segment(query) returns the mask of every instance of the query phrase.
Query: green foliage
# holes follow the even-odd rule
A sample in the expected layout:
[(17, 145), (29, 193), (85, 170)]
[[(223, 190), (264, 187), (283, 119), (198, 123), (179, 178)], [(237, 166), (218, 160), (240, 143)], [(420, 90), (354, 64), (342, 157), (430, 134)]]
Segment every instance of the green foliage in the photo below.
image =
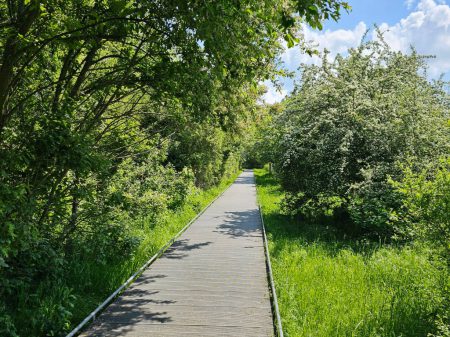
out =
[(425, 169), (418, 173), (414, 172), (411, 167), (404, 167), (404, 175), (400, 181), (391, 181), (392, 186), (402, 197), (402, 208), (391, 216), (397, 228), (397, 232), (407, 238), (419, 239), (426, 242), (431, 245), (443, 250), (443, 255), (447, 257), (450, 266), (450, 158), (445, 158), (438, 163)]
[[(188, 128), (180, 132), (176, 137), (169, 150), (169, 159), (177, 168), (188, 167), (192, 167), (195, 177), (195, 182), (197, 186), (204, 187), (210, 187), (218, 183), (226, 170), (225, 166), (229, 165), (233, 160), (232, 155), (233, 151), (239, 151), (239, 145), (237, 141), (232, 142), (232, 135), (227, 133), (220, 129), (207, 125), (200, 126), (196, 128)], [(235, 163), (235, 170), (239, 163)]]
[(402, 176), (398, 163), (412, 161), (417, 170), (450, 150), (447, 123), (449, 101), (442, 82), (429, 83), (424, 72), (424, 59), (413, 51), (408, 55), (390, 50), (379, 35), (379, 40), (361, 44), (358, 48), (349, 50), (348, 57), (338, 56), (330, 63), (324, 53), (321, 66), (305, 66), (301, 78), (301, 82), (284, 104), (284, 111), (273, 122), (271, 158), (283, 186), (287, 192), (286, 205), (290, 212), (316, 218), (333, 216), (353, 231), (371, 232), (383, 236), (390, 234), (393, 229), (388, 225), (391, 211), (400, 208), (400, 198), (388, 182), (388, 176), (396, 179)]
[[(101, 266), (125, 258), (132, 258), (144, 240), (131, 223), (144, 223), (151, 228), (167, 213), (183, 206), (194, 182), (199, 186), (212, 186), (238, 167), (239, 136), (245, 128), (240, 124), (256, 97), (248, 94), (259, 80), (274, 71), (274, 57), (281, 47), (278, 37), (295, 34), (294, 21), (288, 20), (282, 28), (279, 24), (284, 7), (273, 1), (264, 6), (254, 0), (243, 8), (236, 4), (171, 1), (138, 3), (126, 1), (10, 1), (0, 5), (2, 28), (0, 35), (1, 60), (0, 77), (0, 211), (1, 234), (0, 269), (1, 320), (11, 335), (18, 329), (34, 335), (56, 334), (67, 328), (71, 307), (70, 288), (56, 283), (76, 259), (90, 259)], [(62, 291), (56, 298), (45, 297), (43, 286)], [(330, 11), (318, 3), (318, 9), (307, 16), (307, 20), (320, 18), (321, 11)], [(31, 322), (18, 322), (25, 307), (35, 319)], [(338, 11), (338, 4), (330, 12)]]
[[(0, 2), (0, 316), (1, 335), (57, 335), (67, 331), (72, 310), (71, 283), (58, 283), (70, 273), (95, 273), (95, 268), (134, 259), (144, 241), (148, 246), (158, 240), (145, 240), (144, 230), (152, 228), (167, 214), (182, 208), (195, 190), (192, 186), (211, 187), (235, 172), (239, 165), (242, 140), (254, 111), (258, 83), (277, 74), (276, 56), (282, 49), (282, 38), (297, 42), (299, 23), (294, 13), (298, 8), (305, 20), (315, 26), (327, 16), (338, 18), (340, 9), (348, 6), (339, 0), (319, 0), (305, 8), (300, 1), (250, 1), (244, 2), (164, 0), (157, 1), (101, 0), (12, 0)], [(71, 269), (78, 259), (92, 259), (94, 268)], [(118, 269), (111, 284), (128, 275), (129, 269)], [(44, 286), (59, 296), (44, 293)], [(87, 277), (86, 287), (94, 286)], [(87, 300), (91, 310), (95, 302)]]
[(278, 130), (273, 122), (282, 112), (282, 104), (276, 104), (265, 106), (259, 106), (259, 110), (252, 127), (249, 131), (246, 140), (246, 145), (243, 150), (242, 156), (244, 165), (249, 168), (263, 167), (265, 163), (273, 162), (277, 155), (275, 149), (276, 137)]
[(268, 238), (276, 287), (285, 335), (290, 336), (425, 336), (442, 336), (448, 327), (446, 318), (450, 309), (447, 294), (450, 274), (443, 261), (436, 259), (433, 250), (419, 245), (398, 246), (362, 239), (351, 239), (341, 231), (324, 223), (320, 224), (302, 221), (283, 214), (281, 206), (284, 195), (282, 188), (274, 177), (265, 170), (256, 170), (258, 199), (262, 207)]

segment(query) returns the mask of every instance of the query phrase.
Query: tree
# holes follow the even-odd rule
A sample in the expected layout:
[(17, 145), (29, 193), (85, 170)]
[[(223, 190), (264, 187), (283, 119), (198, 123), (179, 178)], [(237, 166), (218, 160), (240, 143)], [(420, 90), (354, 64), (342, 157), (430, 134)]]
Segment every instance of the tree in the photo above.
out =
[(369, 232), (384, 236), (392, 231), (390, 224), (390, 212), (400, 206), (400, 199), (388, 182), (389, 176), (397, 180), (402, 174), (398, 164), (408, 161), (413, 162), (415, 169), (423, 168), (425, 164), (448, 152), (449, 148), (448, 128), (445, 123), (448, 118), (448, 98), (441, 82), (429, 83), (424, 72), (424, 58), (416, 54), (414, 50), (408, 55), (390, 50), (379, 34), (378, 40), (361, 44), (358, 48), (349, 50), (348, 57), (337, 56), (334, 61), (329, 62), (326, 53), (322, 59), (322, 66), (305, 66), (301, 78), (301, 83), (287, 100), (284, 111), (276, 122), (278, 138), (275, 144), (276, 170), (284, 187), (288, 191), (287, 206), (292, 212), (316, 217), (333, 215), (341, 219), (345, 226), (356, 225), (358, 231)]

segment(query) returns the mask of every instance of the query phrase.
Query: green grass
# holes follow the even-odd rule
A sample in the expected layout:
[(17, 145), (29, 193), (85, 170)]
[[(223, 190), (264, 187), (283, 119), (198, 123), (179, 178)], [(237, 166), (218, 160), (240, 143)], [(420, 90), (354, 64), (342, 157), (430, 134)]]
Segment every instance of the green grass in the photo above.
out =
[(258, 198), (263, 210), (283, 327), (286, 336), (403, 336), (407, 337), (424, 336), (433, 330), (433, 322), (437, 313), (441, 312), (445, 303), (444, 290), (448, 277), (445, 267), (433, 259), (431, 253), (425, 248), (408, 246), (400, 247), (364, 240), (350, 239), (332, 227), (322, 224), (314, 224), (304, 223), (282, 214), (280, 203), (283, 197), (283, 193), (275, 179), (264, 169), (255, 170), (258, 192)]
[(218, 186), (205, 190), (198, 189), (194, 194), (189, 195), (183, 207), (165, 215), (164, 219), (153, 226), (143, 226), (139, 224), (132, 224), (133, 234), (142, 240), (136, 252), (128, 259), (119, 259), (117, 263), (103, 265), (92, 261), (78, 261), (71, 265), (69, 285), (73, 290), (75, 301), (72, 312), (72, 328), (76, 325), (102, 302), (130, 276), (136, 271), (152, 256), (158, 251), (193, 218), (205, 207), (229, 186), (241, 172), (231, 175), (224, 179)]

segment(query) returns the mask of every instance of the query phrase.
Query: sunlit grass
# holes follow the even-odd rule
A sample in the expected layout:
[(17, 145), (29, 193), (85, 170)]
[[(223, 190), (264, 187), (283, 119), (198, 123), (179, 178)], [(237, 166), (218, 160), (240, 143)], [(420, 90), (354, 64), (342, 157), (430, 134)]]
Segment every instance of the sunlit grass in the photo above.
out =
[(265, 169), (255, 170), (257, 180), (259, 201), (262, 206), (268, 237), (274, 275), (285, 336), (426, 336), (433, 328), (433, 321), (444, 300), (443, 290), (448, 276), (440, 263), (430, 258), (430, 252), (424, 248), (408, 246), (397, 247), (376, 242), (348, 238), (332, 227), (328, 227), (324, 224), (314, 224), (303, 223), (282, 214), (280, 204), (284, 194), (275, 180)]

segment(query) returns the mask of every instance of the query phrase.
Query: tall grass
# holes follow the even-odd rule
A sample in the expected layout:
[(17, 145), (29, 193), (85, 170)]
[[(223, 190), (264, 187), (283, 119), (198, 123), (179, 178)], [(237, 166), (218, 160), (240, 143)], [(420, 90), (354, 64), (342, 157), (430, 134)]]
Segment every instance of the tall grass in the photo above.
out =
[(100, 264), (95, 261), (75, 261), (71, 263), (66, 283), (73, 289), (75, 300), (72, 312), (72, 326), (76, 325), (139, 268), (160, 249), (193, 218), (236, 179), (239, 172), (226, 176), (218, 186), (205, 190), (196, 189), (194, 193), (189, 195), (184, 205), (180, 208), (167, 214), (155, 224), (149, 224), (150, 219), (143, 219), (136, 223), (131, 224), (134, 236), (139, 237), (141, 241), (139, 247), (128, 259), (118, 258), (117, 263)]
[(444, 291), (448, 277), (446, 269), (437, 259), (433, 259), (432, 252), (424, 247), (408, 246), (396, 246), (364, 240), (352, 239), (326, 224), (315, 224), (303, 223), (282, 214), (280, 203), (283, 197), (283, 193), (276, 181), (265, 169), (255, 170), (258, 190), (258, 197), (264, 213), (264, 218), (267, 230), (275, 280), (285, 336), (425, 336), (434, 330), (433, 322), (445, 304)]

